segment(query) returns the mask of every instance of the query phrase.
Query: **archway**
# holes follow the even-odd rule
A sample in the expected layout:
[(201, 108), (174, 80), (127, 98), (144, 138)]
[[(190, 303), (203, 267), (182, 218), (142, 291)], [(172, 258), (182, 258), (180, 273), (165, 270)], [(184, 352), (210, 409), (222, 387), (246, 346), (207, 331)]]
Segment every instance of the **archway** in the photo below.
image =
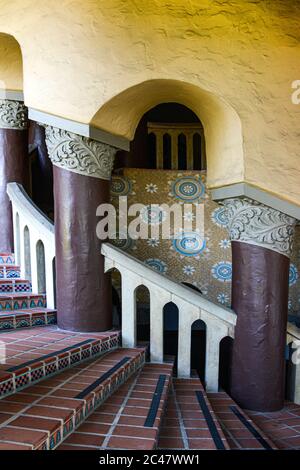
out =
[[(21, 93), (23, 89), (23, 65), (22, 54), (20, 46), (16, 39), (11, 35), (4, 33), (0, 33), (0, 87), (1, 94), (0, 98), (8, 98), (13, 95), (12, 90), (14, 93), (14, 99), (16, 99), (16, 92), (19, 92), (19, 98), (21, 97)], [(3, 93), (5, 89), (6, 93)]]
[(96, 127), (130, 140), (134, 138), (135, 131), (141, 118), (147, 111), (161, 103), (176, 103), (186, 106), (196, 114), (203, 125), (206, 144), (208, 182), (209, 188), (239, 182), (244, 179), (244, 163), (242, 129), (240, 119), (233, 107), (219, 97), (195, 85), (177, 80), (165, 79), (154, 79), (137, 84), (119, 93), (103, 105), (90, 121)]
[(197, 374), (204, 383), (205, 379), (205, 368), (206, 346), (206, 325), (204, 321), (197, 319), (191, 326), (191, 376)]
[(179, 317), (179, 311), (177, 306), (174, 302), (169, 302), (164, 306), (163, 311), (163, 356), (171, 356), (175, 358), (175, 367), (174, 372), (177, 373), (178, 344), (178, 339)]

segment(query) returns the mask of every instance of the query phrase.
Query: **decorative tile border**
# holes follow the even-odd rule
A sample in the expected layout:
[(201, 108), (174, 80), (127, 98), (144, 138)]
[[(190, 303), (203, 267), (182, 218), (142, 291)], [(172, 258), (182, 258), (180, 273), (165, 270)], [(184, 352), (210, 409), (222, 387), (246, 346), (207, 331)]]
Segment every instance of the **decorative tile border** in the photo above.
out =
[(13, 367), (14, 371), (7, 369), (0, 378), (0, 399), (21, 390), (32, 384), (59, 373), (64, 370), (71, 368), (76, 364), (82, 363), (87, 360), (96, 358), (107, 352), (113, 351), (119, 347), (120, 339), (119, 333), (114, 333), (110, 336), (102, 339), (91, 339), (85, 344), (72, 346), (66, 350), (54, 352), (46, 357), (37, 358), (35, 362), (30, 364), (20, 364), (19, 366)]
[(24, 311), (16, 313), (7, 312), (7, 315), (2, 313), (0, 316), (0, 336), (2, 332), (6, 332), (11, 330), (27, 328), (38, 327), (42, 326), (55, 325), (57, 322), (57, 316), (56, 311), (27, 312)]
[(31, 294), (27, 295), (17, 294), (12, 294), (10, 295), (0, 295), (0, 313), (4, 311), (6, 312), (9, 311), (22, 309), (33, 308), (40, 308), (38, 307), (46, 308), (46, 296), (43, 294)]
[(3, 264), (9, 264), (14, 265), (15, 261), (15, 258), (13, 254), (9, 253), (0, 253), (0, 265)]
[(23, 280), (17, 279), (1, 279), (0, 282), (0, 296), (2, 292), (3, 293), (7, 294), (8, 293), (21, 293), (30, 292), (32, 291), (32, 287), (30, 281)]

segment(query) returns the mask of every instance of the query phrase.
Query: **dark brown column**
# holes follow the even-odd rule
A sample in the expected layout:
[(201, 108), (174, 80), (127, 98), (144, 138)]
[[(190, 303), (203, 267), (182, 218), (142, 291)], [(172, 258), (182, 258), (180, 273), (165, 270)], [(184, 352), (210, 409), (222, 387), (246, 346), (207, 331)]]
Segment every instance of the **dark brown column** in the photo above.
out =
[(101, 204), (110, 202), (110, 178), (116, 149), (112, 147), (66, 131), (46, 126), (46, 141), (50, 158), (53, 163), (55, 218), (56, 262), (56, 290), (58, 326), (65, 330), (85, 332), (105, 331), (112, 328), (111, 282), (110, 274), (104, 274), (104, 259), (100, 251), (101, 243), (96, 234), (96, 226), (100, 219), (96, 215), (97, 207)]
[(14, 252), (13, 241), (13, 228), (11, 204), (6, 192), (8, 182), (16, 182), (22, 184), (27, 190), (29, 176), (28, 155), (28, 133), (26, 129), (27, 124), (25, 114), (23, 114), (24, 108), (23, 104), (6, 100), (0, 100), (0, 204), (1, 212), (0, 235), (0, 252)]
[(61, 329), (76, 331), (104, 331), (110, 329), (112, 325), (111, 312), (111, 291), (110, 276), (104, 274), (104, 259), (100, 252), (100, 242), (96, 235), (96, 225), (98, 221), (96, 217), (96, 211), (98, 204), (109, 202), (110, 188), (109, 181), (100, 180), (96, 178), (85, 176), (54, 166), (55, 223), (56, 255), (57, 306), (58, 314), (58, 325)]
[(240, 406), (253, 410), (272, 411), (282, 409), (284, 401), (285, 381), (285, 353), (287, 318), (289, 266), (289, 258), (272, 250), (250, 244), (232, 241), (233, 276), (232, 281), (232, 308), (237, 314), (237, 322), (233, 346), (231, 388), (231, 394)]
[(232, 397), (244, 408), (260, 411), (275, 411), (281, 409), (284, 403), (285, 383), (285, 352), (287, 321), (289, 274), (289, 257), (291, 252), (294, 229), (296, 220), (277, 210), (245, 198), (237, 198), (224, 201), (228, 217), (228, 226), (232, 242), (232, 307), (237, 315), (237, 321), (233, 346), (230, 388)]

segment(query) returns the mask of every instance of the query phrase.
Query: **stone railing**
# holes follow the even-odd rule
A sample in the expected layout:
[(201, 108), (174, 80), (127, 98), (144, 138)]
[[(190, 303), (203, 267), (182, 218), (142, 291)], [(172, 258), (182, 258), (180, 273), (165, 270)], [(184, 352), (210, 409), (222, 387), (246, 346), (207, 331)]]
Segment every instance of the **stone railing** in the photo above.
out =
[(233, 338), (236, 321), (236, 316), (233, 311), (208, 300), (188, 287), (180, 284), (146, 266), (146, 265), (119, 249), (109, 244), (102, 244), (102, 253), (105, 258), (105, 272), (115, 269), (120, 272), (122, 280), (122, 341), (123, 347), (136, 347), (136, 307), (135, 290), (142, 285), (147, 287), (150, 293), (150, 353), (152, 362), (163, 362), (163, 308), (167, 303), (172, 302), (178, 307), (179, 314), (178, 343), (178, 377), (190, 377), (191, 328), (193, 323), (199, 319), (204, 321), (206, 325), (206, 352), (205, 379), (207, 390), (212, 391), (218, 390), (219, 363), (219, 355), (220, 341), (228, 336)]
[(287, 383), (288, 383), (288, 398), (294, 402), (300, 405), (300, 354), (299, 350), (300, 344), (300, 329), (295, 325), (291, 323), (288, 323), (287, 330), (287, 343), (290, 347), (290, 353), (291, 355), (289, 363)]
[(54, 225), (33, 202), (20, 184), (10, 182), (7, 186), (7, 193), (12, 203), (14, 234), (14, 243), (16, 264), (20, 265), (21, 269), (21, 278), (30, 280), (32, 284), (32, 291), (35, 293), (47, 293), (47, 308), (55, 308), (55, 242)]

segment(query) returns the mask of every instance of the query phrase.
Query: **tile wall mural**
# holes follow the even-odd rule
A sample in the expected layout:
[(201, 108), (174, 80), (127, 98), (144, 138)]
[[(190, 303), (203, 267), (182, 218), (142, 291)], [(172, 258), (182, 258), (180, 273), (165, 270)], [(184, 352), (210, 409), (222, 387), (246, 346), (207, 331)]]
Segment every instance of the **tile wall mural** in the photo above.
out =
[[(206, 187), (206, 171), (151, 170), (143, 169), (124, 169), (122, 173), (113, 176), (111, 193), (112, 201), (118, 212), (119, 202), (119, 196), (127, 196), (128, 206), (135, 203), (140, 203), (147, 206), (141, 217), (151, 225), (162, 225), (163, 213), (155, 209), (151, 211), (149, 205), (166, 203), (170, 205), (177, 203), (193, 204), (194, 208), (190, 213), (184, 214), (186, 218), (195, 219), (195, 204), (200, 204), (204, 206), (204, 237), (194, 230), (182, 234), (181, 238), (176, 240), (151, 239), (145, 240), (117, 239), (111, 242), (157, 271), (179, 282), (185, 282), (191, 284), (200, 289), (203, 295), (212, 301), (229, 307), (231, 303), (231, 282), (232, 270), (230, 241), (226, 227), (225, 209), (211, 199), (210, 191)], [(299, 279), (300, 257), (300, 231), (297, 227), (296, 240), (290, 268), (290, 290), (289, 307), (290, 313), (297, 313), (300, 309), (300, 283)], [(118, 277), (114, 277), (114, 283), (118, 284)]]

